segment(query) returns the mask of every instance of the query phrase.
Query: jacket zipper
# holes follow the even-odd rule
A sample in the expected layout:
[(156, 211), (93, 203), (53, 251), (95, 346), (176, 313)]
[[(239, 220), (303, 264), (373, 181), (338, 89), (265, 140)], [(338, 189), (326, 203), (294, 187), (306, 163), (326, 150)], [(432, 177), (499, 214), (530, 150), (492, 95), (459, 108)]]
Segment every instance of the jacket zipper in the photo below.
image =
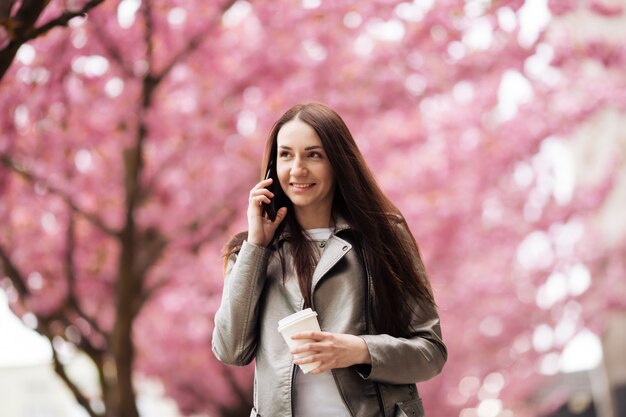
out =
[(295, 366), (292, 362), (292, 368), (290, 386), (290, 400), (291, 416), (293, 417), (294, 407), (294, 382), (296, 370)]
[[(292, 356), (291, 370), (290, 393), (290, 409), (291, 407), (290, 413), (292, 417), (293, 417), (294, 409), (294, 384), (296, 373), (296, 365), (293, 364), (293, 358)], [(304, 300), (302, 300), (299, 310), (302, 311), (304, 306)], [(314, 312), (313, 300), (312, 299), (311, 301), (311, 308)]]
[[(367, 279), (366, 314), (366, 334), (370, 334), (370, 301), (370, 283), (371, 277), (367, 263), (364, 250), (360, 248)], [(294, 383), (296, 371), (296, 366), (292, 364), (292, 368), (290, 386), (290, 394), (291, 416), (293, 417), (294, 403)], [(373, 382), (375, 387), (380, 414), (382, 417), (386, 417), (380, 386), (378, 382)], [(341, 397), (348, 412), (352, 413), (348, 405), (343, 392), (336, 378), (335, 374), (330, 370)], [(315, 311), (313, 299), (313, 294), (311, 294), (311, 307), (313, 311)], [(302, 310), (304, 306), (304, 302), (301, 303), (300, 310)]]
[[(331, 370), (331, 374), (332, 376), (341, 398), (344, 404), (344, 405), (350, 414), (352, 416), (352, 412), (349, 407), (344, 394), (333, 370)], [(313, 294), (314, 288), (312, 288), (311, 291), (311, 307), (314, 312), (315, 310), (313, 298)], [(292, 417), (293, 415), (293, 375), (292, 377)], [(331, 239), (333, 237), (331, 236), (330, 236), (327, 241)], [(305, 306), (303, 305), (302, 304), (301, 309)], [(294, 368), (294, 376), (295, 374), (295, 366)]]
[[(367, 279), (366, 304), (366, 334), (370, 334), (370, 289), (371, 277), (365, 252), (361, 245), (359, 244)], [(386, 417), (385, 410), (382, 395), (379, 383), (374, 381), (375, 388), (380, 412), (382, 417)]]

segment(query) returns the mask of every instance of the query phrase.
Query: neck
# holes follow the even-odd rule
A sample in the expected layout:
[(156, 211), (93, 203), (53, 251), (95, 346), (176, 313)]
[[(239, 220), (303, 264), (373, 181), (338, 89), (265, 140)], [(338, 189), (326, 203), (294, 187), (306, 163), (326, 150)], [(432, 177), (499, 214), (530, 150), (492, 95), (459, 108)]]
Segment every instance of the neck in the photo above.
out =
[(297, 221), (304, 230), (320, 228), (327, 228), (332, 226), (331, 207), (325, 210), (310, 208), (296, 208), (294, 213)]

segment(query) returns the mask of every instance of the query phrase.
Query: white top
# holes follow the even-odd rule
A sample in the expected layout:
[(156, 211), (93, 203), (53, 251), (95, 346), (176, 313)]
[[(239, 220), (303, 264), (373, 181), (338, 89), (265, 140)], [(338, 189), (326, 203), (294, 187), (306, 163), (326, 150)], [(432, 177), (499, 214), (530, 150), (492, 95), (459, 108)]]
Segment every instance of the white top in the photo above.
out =
[(333, 229), (329, 228), (314, 228), (316, 229), (311, 229), (305, 230), (305, 233), (313, 240), (326, 240), (332, 235)]
[(295, 378), (294, 403), (294, 417), (350, 417), (350, 414), (340, 395), (331, 372), (327, 371), (317, 375), (305, 374), (297, 367)]
[[(329, 371), (317, 375), (305, 374), (301, 371), (299, 367), (296, 367), (294, 398), (294, 417), (350, 417), (350, 414), (339, 393), (338, 389), (331, 372)], [(311, 229), (305, 231), (311, 239), (318, 241), (327, 240), (332, 234), (332, 229), (328, 228), (321, 228), (319, 229)]]

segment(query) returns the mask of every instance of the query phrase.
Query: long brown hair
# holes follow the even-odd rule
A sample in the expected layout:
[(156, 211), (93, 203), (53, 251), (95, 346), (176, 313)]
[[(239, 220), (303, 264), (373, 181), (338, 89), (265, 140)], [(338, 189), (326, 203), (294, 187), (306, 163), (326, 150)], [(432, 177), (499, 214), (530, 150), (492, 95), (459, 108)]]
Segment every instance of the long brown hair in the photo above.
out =
[[(411, 306), (415, 300), (424, 307), (435, 307), (433, 295), (417, 244), (399, 210), (384, 194), (375, 180), (344, 121), (335, 111), (320, 103), (297, 104), (288, 110), (273, 126), (266, 143), (262, 166), (262, 179), (271, 157), (276, 163), (277, 153), (277, 135), (283, 125), (296, 118), (308, 124), (315, 130), (321, 141), (335, 174), (336, 184), (333, 202), (333, 213), (341, 215), (350, 225), (363, 249), (367, 264), (373, 280), (374, 300), (373, 320), (377, 332), (398, 336), (407, 336), (411, 333), (410, 320), (414, 312)], [(272, 242), (276, 241), (286, 226), (290, 230), (289, 239), (294, 251), (294, 265), (306, 307), (311, 305), (311, 280), (315, 266), (314, 249), (296, 219), (292, 204), (286, 197), (287, 217), (278, 228)], [(223, 250), (226, 261), (231, 254), (238, 252), (248, 232), (243, 232), (232, 237)]]

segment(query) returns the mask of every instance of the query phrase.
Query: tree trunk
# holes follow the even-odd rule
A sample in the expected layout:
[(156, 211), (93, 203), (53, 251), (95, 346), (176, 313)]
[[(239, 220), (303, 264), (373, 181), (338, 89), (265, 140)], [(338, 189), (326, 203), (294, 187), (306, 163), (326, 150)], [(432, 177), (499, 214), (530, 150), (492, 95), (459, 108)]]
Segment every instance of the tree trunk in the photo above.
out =
[(132, 378), (133, 374), (134, 350), (132, 335), (132, 328), (134, 317), (132, 309), (136, 302), (138, 291), (137, 284), (138, 278), (133, 274), (132, 267), (134, 260), (134, 238), (129, 236), (128, 229), (134, 230), (134, 226), (128, 227), (122, 238), (122, 250), (119, 269), (117, 295), (116, 317), (110, 341), (110, 350), (112, 354), (109, 364), (105, 368), (109, 382), (109, 398), (105, 398), (105, 403), (107, 410), (107, 417), (139, 417), (135, 401), (135, 392)]
[(137, 259), (136, 234), (136, 227), (134, 219), (134, 214), (140, 168), (140, 148), (136, 147), (127, 151), (125, 157), (126, 181), (126, 205), (127, 209), (125, 226), (120, 236), (121, 250), (118, 269), (117, 288), (116, 317), (110, 342), (113, 360), (115, 380), (107, 408), (107, 417), (139, 417), (135, 400), (136, 396), (133, 384), (134, 347), (132, 333), (132, 327), (135, 317), (135, 307), (139, 302), (142, 289), (142, 279), (135, 267)]

